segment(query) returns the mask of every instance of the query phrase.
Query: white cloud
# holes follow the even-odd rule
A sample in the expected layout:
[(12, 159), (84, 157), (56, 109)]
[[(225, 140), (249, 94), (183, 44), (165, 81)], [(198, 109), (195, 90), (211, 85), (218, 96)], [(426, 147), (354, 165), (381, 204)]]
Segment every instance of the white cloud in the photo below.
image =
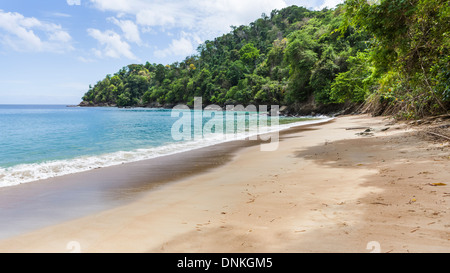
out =
[(132, 11), (134, 6), (134, 9), (138, 8), (135, 3), (140, 1), (132, 0), (90, 0), (95, 6), (97, 8), (103, 11), (108, 11), (121, 12), (128, 13)]
[(69, 14), (57, 12), (52, 12), (54, 13), (50, 13), (50, 16), (59, 17), (63, 17), (68, 18), (73, 17)]
[[(140, 10), (136, 15), (136, 22), (141, 25), (151, 27), (157, 26), (166, 27), (174, 27), (176, 24), (176, 18), (181, 18), (172, 13), (176, 11), (171, 10), (166, 7), (162, 6), (162, 7)], [(186, 24), (189, 24), (189, 21), (185, 21)]]
[(185, 57), (191, 55), (196, 52), (193, 44), (191, 40), (192, 39), (188, 37), (186, 33), (182, 33), (183, 37), (179, 39), (173, 39), (171, 43), (168, 48), (161, 50), (156, 50), (154, 55), (158, 58), (164, 58), (170, 55), (179, 56), (183, 56)]
[(82, 56), (77, 57), (78, 60), (84, 63), (91, 63), (95, 62), (95, 60), (90, 58), (86, 58)]
[(195, 53), (195, 47), (204, 41), (212, 39), (230, 31), (231, 24), (236, 26), (248, 24), (258, 18), (264, 13), (268, 14), (275, 9), (279, 10), (288, 6), (287, 2), (299, 5), (311, 5), (316, 9), (322, 9), (326, 7), (333, 8), (343, 0), (259, 0), (187, 0), (183, 1), (175, 0), (90, 0), (94, 7), (102, 11), (116, 12), (115, 18), (109, 18), (110, 21), (121, 28), (124, 40), (142, 46), (142, 39), (146, 33), (155, 34), (162, 31), (168, 35), (173, 34), (179, 39), (173, 39), (167, 48), (157, 49), (154, 53), (157, 58), (164, 58), (170, 56), (185, 56)]
[(124, 13), (135, 16), (137, 24), (146, 27), (160, 27), (166, 30), (172, 28), (182, 28), (198, 35), (204, 39), (211, 39), (218, 35), (228, 32), (230, 25), (236, 25), (247, 24), (253, 21), (260, 16), (263, 12), (269, 13), (274, 9), (280, 9), (288, 6), (284, 0), (188, 0), (184, 1), (166, 0), (147, 1), (143, 0), (91, 0), (98, 9)]
[(67, 4), (71, 6), (76, 5), (81, 5), (81, 0), (67, 0)]
[(94, 50), (95, 54), (99, 57), (107, 57), (116, 58), (125, 57), (129, 59), (137, 60), (138, 58), (131, 52), (131, 48), (129, 44), (121, 39), (121, 36), (115, 32), (110, 30), (103, 32), (97, 29), (88, 29), (87, 31), (89, 35), (98, 41), (103, 48), (103, 50)]
[(336, 7), (339, 4), (341, 4), (345, 1), (343, 0), (325, 0), (323, 4), (320, 6), (316, 7), (316, 10), (321, 10), (325, 8), (331, 9)]
[(138, 27), (135, 23), (130, 20), (119, 20), (115, 18), (110, 18), (111, 21), (115, 24), (120, 27), (124, 35), (125, 39), (131, 42), (133, 42), (137, 44), (142, 44)]
[(5, 45), (17, 51), (51, 52), (59, 53), (73, 50), (71, 43), (72, 39), (69, 33), (63, 30), (61, 26), (51, 23), (43, 22), (33, 17), (24, 17), (22, 14), (14, 12), (5, 12), (0, 9), (0, 28), (3, 32), (0, 31), (0, 37), (4, 45)]
[(285, 0), (188, 0), (184, 1), (170, 0), (156, 0), (152, 1), (140, 0), (90, 0), (96, 8), (102, 11), (117, 12), (117, 18), (131, 18), (136, 21), (112, 19), (111, 21), (120, 27), (124, 34), (124, 38), (130, 42), (136, 42), (141, 40), (139, 29), (144, 33), (159, 31), (170, 33), (182, 33), (181, 38), (172, 40), (171, 44), (165, 49), (160, 49), (155, 52), (155, 56), (162, 57), (173, 55), (179, 56), (192, 54), (196, 45), (206, 40), (214, 39), (214, 38), (230, 31), (230, 25), (236, 25), (237, 26), (249, 23), (260, 17), (262, 13), (268, 14), (275, 9), (281, 9), (287, 6)]

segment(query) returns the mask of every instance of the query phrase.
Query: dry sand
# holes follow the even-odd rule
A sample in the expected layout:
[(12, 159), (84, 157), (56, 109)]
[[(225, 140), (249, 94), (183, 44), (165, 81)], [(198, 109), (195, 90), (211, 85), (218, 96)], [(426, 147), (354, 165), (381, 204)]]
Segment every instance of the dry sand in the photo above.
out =
[[(259, 145), (243, 148), (226, 164), (148, 191), (132, 202), (84, 217), (47, 227), (1, 241), (0, 252), (69, 252), (74, 244), (82, 252), (257, 252), (360, 252), (365, 253), (378, 250), (382, 252), (450, 252), (450, 158), (448, 142), (428, 140), (405, 124), (386, 125), (390, 120), (365, 116), (344, 116), (326, 124), (311, 126), (302, 131), (292, 130), (283, 134), (278, 151), (261, 153)], [(372, 128), (371, 132), (359, 136), (365, 126)], [(445, 183), (437, 187), (432, 183)]]

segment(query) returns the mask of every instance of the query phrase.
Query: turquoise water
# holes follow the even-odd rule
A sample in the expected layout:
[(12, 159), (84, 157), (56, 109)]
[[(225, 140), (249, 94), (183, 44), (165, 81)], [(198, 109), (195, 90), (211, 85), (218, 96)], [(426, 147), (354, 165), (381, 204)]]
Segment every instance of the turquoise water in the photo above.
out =
[(0, 127), (2, 131), (0, 137), (0, 167), (8, 167), (25, 163), (40, 163), (51, 160), (57, 160), (74, 158), (80, 156), (95, 155), (120, 151), (127, 151), (139, 148), (157, 147), (174, 141), (170, 138), (171, 127), (176, 118), (171, 118), (169, 110), (154, 109), (150, 110), (107, 108), (88, 108), (57, 106), (0, 106)]
[[(218, 134), (206, 135), (200, 139), (193, 140), (189, 139), (175, 140), (172, 136), (172, 127), (182, 114), (172, 115), (172, 109), (158, 109), (136, 108), (127, 109), (115, 108), (91, 108), (69, 107), (61, 105), (0, 105), (0, 187), (15, 185), (61, 175), (84, 171), (95, 168), (108, 166), (152, 158), (164, 155), (198, 148), (222, 142), (228, 140)], [(209, 118), (202, 118), (203, 125)], [(279, 129), (284, 128), (289, 125), (282, 125)]]

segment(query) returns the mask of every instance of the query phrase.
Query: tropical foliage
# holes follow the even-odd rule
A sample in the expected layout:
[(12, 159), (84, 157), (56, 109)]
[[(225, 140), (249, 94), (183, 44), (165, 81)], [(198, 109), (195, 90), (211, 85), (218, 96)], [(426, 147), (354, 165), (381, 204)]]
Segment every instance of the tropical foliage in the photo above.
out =
[(400, 0), (348, 0), (333, 10), (312, 11), (302, 7), (293, 6), (266, 14), (247, 26), (232, 27), (230, 32), (211, 41), (206, 41), (197, 48), (198, 54), (186, 57), (184, 61), (166, 65), (149, 63), (128, 65), (113, 75), (108, 75), (88, 90), (83, 99), (85, 105), (143, 106), (154, 105), (170, 106), (179, 103), (193, 104), (194, 97), (201, 96), (205, 104), (264, 104), (293, 105), (307, 102), (315, 104), (356, 103), (365, 105), (367, 110), (377, 114), (398, 114), (406, 119), (448, 111), (450, 102), (450, 35), (449, 28), (450, 8), (447, 1), (415, 0), (404, 1)]

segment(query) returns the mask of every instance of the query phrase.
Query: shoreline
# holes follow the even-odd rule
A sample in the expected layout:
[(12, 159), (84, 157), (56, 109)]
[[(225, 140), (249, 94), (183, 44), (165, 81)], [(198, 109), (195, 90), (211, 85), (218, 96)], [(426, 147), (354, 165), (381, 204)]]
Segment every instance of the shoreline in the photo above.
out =
[[(450, 252), (448, 212), (448, 186), (436, 187), (426, 184), (432, 181), (448, 182), (448, 147), (423, 141), (405, 126), (395, 125), (385, 130), (387, 121), (362, 115), (339, 117), (335, 120), (319, 126), (314, 125), (285, 130), (280, 137), (280, 145), (277, 151), (263, 153), (254, 145), (239, 147), (229, 153), (229, 157), (210, 169), (176, 177), (173, 182), (164, 184), (152, 189), (129, 194), (127, 201), (109, 209), (90, 212), (87, 216), (65, 221), (0, 241), (0, 252), (68, 252), (67, 242), (78, 241), (82, 252), (370, 252), (366, 249), (368, 242), (379, 242), (382, 252)], [(360, 135), (361, 127), (375, 128), (370, 134)], [(123, 173), (129, 166), (125, 163), (120, 173), (126, 177), (130, 174)], [(121, 191), (118, 195), (127, 196), (127, 191)], [(148, 174), (139, 178), (149, 179)], [(77, 191), (83, 191), (81, 184)]]
[[(0, 240), (37, 229), (82, 217), (116, 207), (131, 202), (142, 194), (172, 182), (211, 170), (229, 162), (236, 153), (243, 148), (262, 144), (261, 139), (255, 140), (236, 139), (238, 140), (230, 140), (184, 151), (180, 151), (151, 158), (128, 162), (44, 179), (12, 186), (0, 187)], [(287, 131), (292, 130), (299, 131), (307, 129), (311, 124), (297, 124), (279, 131), (280, 137)], [(332, 119), (315, 121), (312, 125), (330, 122)]]
[[(123, 150), (85, 155), (80, 155), (73, 158), (64, 158), (40, 162), (17, 164), (13, 166), (1, 168), (0, 181), (0, 188), (41, 181), (47, 179), (84, 172), (96, 169), (121, 165), (180, 153), (219, 144), (266, 134), (257, 132), (254, 128), (250, 128), (251, 130), (247, 132), (240, 132), (236, 134), (210, 135), (197, 139), (196, 136), (189, 140), (178, 142), (170, 142), (154, 147), (143, 147), (130, 150)], [(278, 132), (293, 127), (323, 122), (334, 118), (322, 116), (314, 118), (303, 117), (301, 120), (286, 122), (281, 118), (279, 126), (275, 127), (269, 126), (262, 128), (263, 131), (272, 132)]]

